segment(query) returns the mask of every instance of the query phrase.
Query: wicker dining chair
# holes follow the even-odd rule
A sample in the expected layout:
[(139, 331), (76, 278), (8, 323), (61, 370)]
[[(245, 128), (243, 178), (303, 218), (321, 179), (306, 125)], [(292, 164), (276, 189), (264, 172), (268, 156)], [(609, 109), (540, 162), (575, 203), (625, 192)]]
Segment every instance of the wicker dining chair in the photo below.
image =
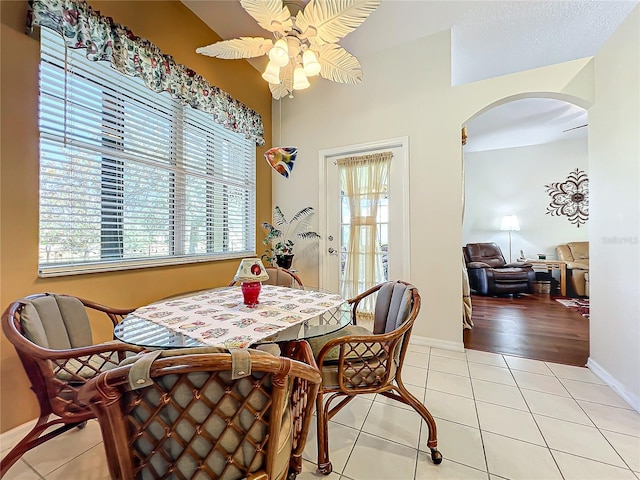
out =
[[(348, 301), (352, 309), (352, 324), (330, 335), (310, 340), (323, 380), (316, 402), (318, 457), (318, 471), (323, 474), (329, 474), (332, 470), (329, 454), (328, 421), (357, 395), (377, 393), (409, 405), (425, 420), (429, 430), (427, 445), (430, 449), (433, 463), (440, 464), (443, 456), (437, 449), (437, 433), (435, 420), (425, 406), (408, 391), (402, 380), (402, 368), (413, 324), (420, 309), (421, 299), (418, 290), (408, 282), (396, 281), (377, 285)], [(360, 302), (376, 292), (373, 332), (356, 324), (357, 309)], [(332, 402), (339, 397), (340, 402), (331, 409)]]
[[(304, 285), (298, 275), (291, 271), (278, 266), (274, 266), (265, 268), (270, 279), (261, 283), (271, 285), (282, 286), (300, 289), (304, 289)], [(228, 286), (233, 286), (237, 285), (237, 282), (233, 279)]]
[(236, 349), (226, 352), (209, 348), (169, 350), (146, 353), (133, 363), (104, 373), (88, 382), (80, 393), (81, 400), (91, 406), (100, 424), (111, 478), (120, 480), (173, 478), (186, 480), (205, 479), (233, 480), (238, 479), (272, 480), (293, 479), (301, 470), (303, 452), (316, 396), (321, 379), (308, 343), (301, 341), (285, 347), (286, 353), (296, 358), (278, 357), (258, 350)]
[[(7, 471), (25, 452), (74, 427), (82, 428), (89, 419), (95, 418), (91, 410), (77, 401), (77, 393), (80, 386), (101, 372), (117, 366), (128, 352), (137, 353), (144, 349), (117, 341), (94, 344), (87, 309), (103, 313), (110, 319), (112, 328), (126, 315), (134, 309), (116, 309), (71, 296), (46, 293), (29, 296), (11, 303), (2, 316), (2, 331), (15, 348), (39, 403), (40, 413), (33, 429), (5, 455), (0, 464), (0, 476), (4, 475)], [(54, 426), (58, 426), (55, 430), (47, 431)]]

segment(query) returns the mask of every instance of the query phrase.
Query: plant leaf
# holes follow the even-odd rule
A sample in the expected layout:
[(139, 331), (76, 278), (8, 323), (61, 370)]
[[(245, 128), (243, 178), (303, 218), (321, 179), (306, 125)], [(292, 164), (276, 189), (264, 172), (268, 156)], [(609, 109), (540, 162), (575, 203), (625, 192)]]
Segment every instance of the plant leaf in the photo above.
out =
[(380, 0), (310, 0), (306, 7), (296, 15), (296, 28), (302, 32), (301, 37), (307, 37), (312, 45), (319, 45), (336, 42), (360, 26), (366, 19), (380, 4)]
[(297, 238), (298, 237), (302, 239), (320, 239), (321, 237), (318, 233), (309, 231), (305, 232), (301, 232), (297, 234)]
[(314, 211), (313, 207), (305, 207), (299, 211), (292, 217), (291, 222), (292, 223), (300, 220), (303, 218), (310, 216), (314, 213)]
[(356, 84), (362, 82), (362, 68), (357, 58), (352, 55), (342, 47), (336, 44), (328, 44), (320, 47), (319, 52), (318, 60), (322, 68), (320, 73), (323, 78), (336, 82), (351, 84)]
[(261, 27), (270, 32), (278, 32), (284, 35), (291, 30), (292, 26), (291, 12), (284, 6), (282, 0), (240, 0), (241, 5), (258, 23)]
[(279, 206), (275, 206), (274, 209), (273, 214), (273, 218), (276, 225), (280, 226), (284, 225), (288, 225), (289, 222), (287, 222), (286, 218), (281, 210)]
[(294, 224), (295, 222), (295, 227), (292, 236), (300, 238), (306, 238), (302, 236), (300, 236), (309, 230), (311, 226), (314, 209), (311, 207), (305, 207), (296, 213), (292, 218), (291, 223)]
[(293, 70), (294, 68), (292, 62), (289, 62), (289, 64), (280, 70), (280, 84), (268, 84), (274, 99), (279, 99), (283, 97), (288, 96), (293, 90)]
[(282, 235), (282, 231), (278, 229), (271, 224), (267, 222), (263, 222), (261, 225), (262, 228), (268, 231), (266, 238), (263, 240), (269, 241), (280, 238)]
[(239, 38), (221, 41), (204, 47), (200, 47), (196, 49), (197, 53), (213, 57), (228, 59), (237, 59), (258, 57), (267, 54), (273, 45), (272, 40), (258, 37), (241, 37)]

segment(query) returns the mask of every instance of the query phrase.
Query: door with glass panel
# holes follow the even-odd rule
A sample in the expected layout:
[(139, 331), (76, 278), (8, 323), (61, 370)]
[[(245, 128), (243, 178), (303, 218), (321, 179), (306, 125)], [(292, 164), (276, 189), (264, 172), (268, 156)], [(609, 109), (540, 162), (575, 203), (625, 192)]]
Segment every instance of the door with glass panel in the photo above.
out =
[(325, 185), (320, 204), (325, 206), (320, 219), (324, 232), (322, 241), (320, 283), (323, 288), (341, 293), (345, 298), (350, 298), (383, 281), (397, 279), (409, 279), (409, 227), (408, 202), (409, 196), (408, 139), (401, 138), (378, 143), (323, 151), (321, 155)]

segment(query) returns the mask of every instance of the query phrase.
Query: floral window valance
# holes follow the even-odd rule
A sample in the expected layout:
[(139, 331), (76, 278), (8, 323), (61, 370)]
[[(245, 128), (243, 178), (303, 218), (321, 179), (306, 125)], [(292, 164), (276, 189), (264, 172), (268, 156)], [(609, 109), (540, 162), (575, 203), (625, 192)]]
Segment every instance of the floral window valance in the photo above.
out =
[(27, 22), (27, 30), (29, 34), (36, 25), (51, 29), (62, 34), (68, 48), (86, 48), (86, 57), (93, 61), (109, 61), (113, 68), (124, 74), (141, 77), (147, 87), (156, 92), (168, 92), (183, 103), (200, 110), (212, 114), (214, 121), (233, 131), (241, 133), (259, 145), (265, 144), (262, 116), (217, 87), (213, 86), (193, 70), (175, 62), (172, 56), (162, 53), (159, 48), (147, 40), (136, 36), (127, 27), (113, 22), (112, 18), (102, 16), (96, 12), (83, 0), (30, 0)]

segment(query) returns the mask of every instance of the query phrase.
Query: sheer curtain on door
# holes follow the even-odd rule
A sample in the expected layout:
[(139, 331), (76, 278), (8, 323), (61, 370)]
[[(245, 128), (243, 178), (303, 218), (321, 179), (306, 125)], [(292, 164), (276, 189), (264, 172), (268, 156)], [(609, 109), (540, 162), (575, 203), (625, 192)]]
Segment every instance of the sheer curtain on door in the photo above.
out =
[[(341, 281), (341, 293), (344, 298), (353, 298), (367, 289), (385, 280), (382, 257), (382, 248), (380, 242), (380, 233), (378, 229), (380, 202), (388, 194), (389, 172), (392, 152), (377, 153), (348, 157), (337, 160), (342, 192), (348, 203), (348, 216), (343, 207), (343, 232), (343, 243), (346, 247), (346, 256)], [(375, 299), (369, 298), (361, 302), (359, 312), (363, 314), (373, 314)]]

